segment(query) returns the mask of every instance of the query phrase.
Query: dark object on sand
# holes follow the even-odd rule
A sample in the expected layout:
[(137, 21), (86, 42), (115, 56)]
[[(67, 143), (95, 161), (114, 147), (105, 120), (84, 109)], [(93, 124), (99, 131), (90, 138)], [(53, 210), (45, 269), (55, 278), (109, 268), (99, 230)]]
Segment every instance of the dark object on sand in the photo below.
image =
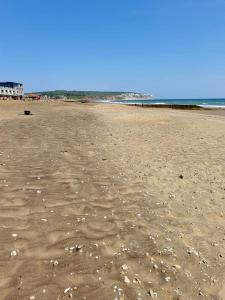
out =
[(183, 175), (180, 175), (179, 178), (182, 179), (184, 178)]
[(32, 115), (31, 111), (27, 110), (24, 110), (24, 115)]

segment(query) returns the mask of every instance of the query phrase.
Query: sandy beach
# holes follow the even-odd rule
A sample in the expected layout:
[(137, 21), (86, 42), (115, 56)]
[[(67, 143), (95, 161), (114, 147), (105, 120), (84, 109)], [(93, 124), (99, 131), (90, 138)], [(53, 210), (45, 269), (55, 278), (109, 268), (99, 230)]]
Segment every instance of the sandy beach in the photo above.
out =
[[(16, 102), (0, 102), (0, 300), (36, 299), (40, 300), (63, 299), (111, 300), (180, 299), (225, 299), (225, 115), (220, 112), (200, 112), (163, 109), (148, 109), (118, 105), (58, 103), (22, 103)], [(33, 116), (23, 116), (23, 109), (31, 109)]]

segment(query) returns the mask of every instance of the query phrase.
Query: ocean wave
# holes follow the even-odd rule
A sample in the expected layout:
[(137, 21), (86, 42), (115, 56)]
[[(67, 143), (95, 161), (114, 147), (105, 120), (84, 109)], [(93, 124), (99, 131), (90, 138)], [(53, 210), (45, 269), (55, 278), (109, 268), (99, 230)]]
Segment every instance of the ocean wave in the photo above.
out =
[(153, 103), (147, 103), (150, 105), (166, 105), (166, 103), (162, 102), (157, 102)]
[(205, 108), (221, 108), (225, 109), (225, 105), (219, 105), (205, 104), (199, 104), (198, 106)]

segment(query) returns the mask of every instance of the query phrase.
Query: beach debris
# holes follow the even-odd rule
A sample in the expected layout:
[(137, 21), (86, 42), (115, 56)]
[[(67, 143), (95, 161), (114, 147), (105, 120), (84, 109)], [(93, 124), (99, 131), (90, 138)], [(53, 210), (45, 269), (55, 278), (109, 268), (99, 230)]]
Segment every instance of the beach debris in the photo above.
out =
[(35, 298), (35, 296), (33, 294), (31, 297), (30, 295), (30, 300), (34, 300)]
[(33, 113), (29, 110), (24, 110), (24, 115), (33, 115)]
[(17, 237), (17, 234), (14, 233), (10, 236), (14, 237)]
[(182, 174), (178, 177), (181, 179), (185, 178), (184, 177)]
[(47, 219), (43, 218), (42, 217), (41, 221), (46, 222), (47, 222)]
[(11, 257), (13, 257), (18, 256), (18, 252), (16, 250), (12, 250), (14, 251), (11, 251)]
[(37, 194), (41, 194), (41, 190), (37, 190)]

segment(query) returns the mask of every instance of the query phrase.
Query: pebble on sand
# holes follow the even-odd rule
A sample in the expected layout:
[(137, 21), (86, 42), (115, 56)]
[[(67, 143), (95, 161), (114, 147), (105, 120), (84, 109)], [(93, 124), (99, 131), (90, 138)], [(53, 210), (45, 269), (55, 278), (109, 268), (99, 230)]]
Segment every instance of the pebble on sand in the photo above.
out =
[(168, 277), (165, 278), (165, 281), (168, 282), (172, 279), (168, 276)]
[(126, 284), (130, 284), (130, 279), (126, 276), (124, 276), (124, 281)]
[(68, 289), (67, 287), (64, 291), (64, 294), (68, 293), (71, 289), (70, 286)]
[(122, 264), (122, 269), (125, 271), (129, 270), (128, 269), (128, 267), (125, 263), (123, 266)]
[(199, 253), (193, 248), (189, 248), (187, 251), (188, 254), (190, 255), (199, 256)]
[(148, 293), (152, 298), (156, 298), (157, 297), (157, 293), (155, 292), (151, 289), (150, 289)]
[(181, 267), (180, 265), (179, 265), (173, 265), (173, 268), (177, 270), (182, 268)]
[(16, 250), (12, 250), (14, 251), (11, 251), (11, 257), (14, 257), (18, 255), (18, 252)]
[[(56, 267), (57, 267), (59, 263), (56, 259), (54, 262), (53, 260), (53, 266)], [(51, 260), (51, 262), (52, 262), (52, 261)]]

